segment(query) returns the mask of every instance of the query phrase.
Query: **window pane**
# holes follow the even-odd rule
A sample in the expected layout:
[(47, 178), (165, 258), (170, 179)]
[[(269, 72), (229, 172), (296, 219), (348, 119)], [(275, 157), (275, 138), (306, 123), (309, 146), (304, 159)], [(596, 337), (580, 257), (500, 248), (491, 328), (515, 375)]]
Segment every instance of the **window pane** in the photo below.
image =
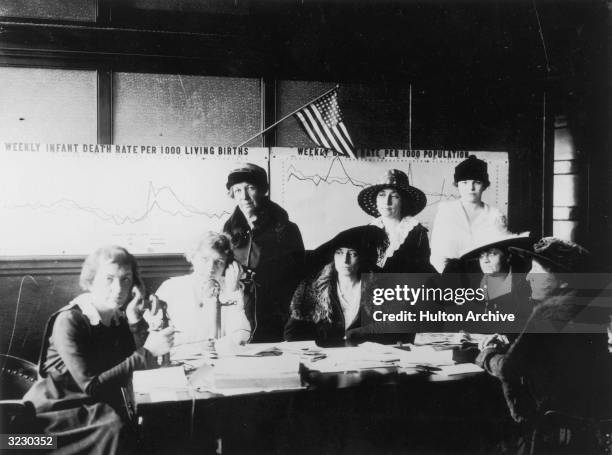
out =
[(76, 142), (95, 143), (97, 139), (96, 104), (96, 71), (0, 67), (0, 98), (2, 105), (0, 112), (0, 136), (4, 140), (13, 140), (47, 142)]
[[(227, 78), (178, 75), (126, 73), (115, 73), (113, 84), (114, 90), (113, 97), (114, 143), (158, 144), (163, 145), (193, 143), (218, 145), (237, 145), (259, 131), (261, 122), (261, 91), (259, 79)], [(263, 144), (260, 137), (247, 144), (252, 147)]]
[[(410, 141), (410, 83), (398, 85), (384, 84), (362, 84), (350, 83), (340, 85), (339, 100), (346, 127), (354, 143), (357, 148), (408, 148)], [(278, 85), (278, 102), (279, 118), (317, 97), (334, 86), (334, 82), (280, 81)], [(296, 119), (293, 117), (280, 124), (277, 133), (277, 145), (289, 147), (312, 147), (316, 146), (305, 133)]]
[[(336, 85), (332, 82), (281, 81), (277, 83), (277, 100), (278, 118), (284, 116), (325, 92)], [(289, 147), (316, 147), (316, 144), (308, 137), (295, 117), (296, 116), (292, 116), (277, 126), (277, 145)]]
[(46, 19), (58, 19), (76, 21), (85, 21), (94, 22), (96, 18), (96, 0), (2, 0), (0, 3), (0, 16)]

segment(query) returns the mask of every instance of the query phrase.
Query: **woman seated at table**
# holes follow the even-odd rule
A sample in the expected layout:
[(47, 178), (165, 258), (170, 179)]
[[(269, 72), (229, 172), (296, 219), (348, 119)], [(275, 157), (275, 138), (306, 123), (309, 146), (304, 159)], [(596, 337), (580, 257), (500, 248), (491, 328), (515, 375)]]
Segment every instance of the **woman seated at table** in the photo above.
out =
[(400, 170), (392, 169), (385, 172), (379, 183), (365, 188), (358, 194), (358, 202), (363, 211), (376, 218), (370, 224), (384, 230), (386, 237), (386, 248), (377, 263), (383, 272), (394, 273), (423, 273), (436, 272), (429, 261), (430, 251), (426, 228), (420, 224), (416, 216), (426, 205), (427, 200), (425, 194), (419, 189), (410, 185), (407, 175)]
[(529, 288), (525, 279), (526, 269), (525, 261), (517, 255), (511, 253), (510, 247), (524, 248), (530, 245), (529, 233), (515, 234), (508, 232), (499, 232), (481, 240), (478, 245), (473, 245), (470, 250), (462, 255), (461, 259), (464, 263), (477, 262), (480, 270), (483, 274), (478, 287), (484, 290), (485, 296), (483, 311), (494, 311), (498, 310), (503, 313), (510, 313), (515, 315), (518, 329), (522, 328), (531, 311), (528, 301), (529, 295)]
[(313, 276), (302, 281), (293, 295), (290, 308), (290, 319), (285, 328), (285, 337), (286, 341), (314, 340), (321, 345), (343, 345), (353, 331), (357, 331), (360, 326), (360, 312), (362, 296), (362, 290), (373, 283), (373, 272), (378, 270), (376, 263), (384, 238), (383, 231), (373, 226), (360, 226), (343, 231), (331, 240), (316, 249), (315, 255), (326, 258), (327, 264)]
[[(512, 416), (516, 421), (524, 423), (526, 431), (539, 427), (546, 436), (544, 421), (550, 410), (570, 417), (561, 428), (565, 428), (565, 435), (556, 428), (556, 434), (548, 433), (548, 442), (556, 447), (544, 453), (588, 453), (595, 447), (598, 429), (595, 425), (576, 426), (569, 432), (568, 427), (572, 421), (607, 418), (612, 414), (612, 394), (610, 390), (612, 366), (608, 350), (606, 328), (609, 321), (609, 310), (593, 292), (604, 290), (608, 282), (594, 284), (599, 280), (597, 274), (589, 273), (594, 269), (590, 252), (573, 242), (545, 236), (528, 250), (514, 247), (512, 251), (531, 260), (532, 264), (527, 279), (530, 285), (533, 310), (522, 333), (511, 345), (497, 335), (484, 342), (476, 363), (501, 380), (504, 394)], [(534, 443), (536, 433), (526, 438), (522, 443)]]
[(145, 306), (142, 286), (135, 258), (123, 247), (109, 246), (97, 250), (84, 261), (80, 277), (80, 285), (85, 292), (50, 317), (44, 334), (39, 367), (40, 379), (23, 398), (35, 405), (41, 431), (56, 435), (63, 453), (112, 453), (117, 449), (119, 433), (122, 423), (119, 415), (126, 416), (121, 387), (131, 384), (132, 371), (156, 366), (155, 357), (168, 353), (173, 341), (173, 332), (171, 328), (162, 331), (147, 333), (148, 326), (142, 317)]
[[(166, 303), (169, 322), (177, 331), (175, 338), (175, 346), (171, 352), (171, 358), (178, 359), (200, 354), (210, 349), (211, 340), (217, 340), (217, 345), (238, 345), (247, 343), (251, 335), (251, 326), (246, 316), (245, 307), (248, 303), (240, 281), (242, 269), (239, 263), (233, 259), (230, 238), (225, 234), (207, 231), (198, 240), (195, 248), (184, 256), (192, 264), (193, 272), (188, 275), (171, 278), (163, 283), (155, 294), (162, 301)], [(154, 326), (160, 323), (150, 318), (149, 323)]]

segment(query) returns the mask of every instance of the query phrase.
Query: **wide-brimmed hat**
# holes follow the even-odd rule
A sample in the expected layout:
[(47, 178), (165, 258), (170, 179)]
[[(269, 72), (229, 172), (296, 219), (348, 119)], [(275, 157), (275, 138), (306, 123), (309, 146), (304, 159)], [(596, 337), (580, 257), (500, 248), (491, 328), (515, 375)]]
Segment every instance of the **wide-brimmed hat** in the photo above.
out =
[(228, 176), (226, 187), (228, 190), (235, 184), (245, 182), (252, 184), (265, 191), (269, 188), (268, 185), (267, 172), (261, 167), (251, 163), (241, 163), (231, 170)]
[(530, 232), (525, 232), (518, 234), (512, 233), (508, 231), (501, 231), (481, 239), (465, 250), (461, 255), (461, 260), (469, 260), (478, 258), (481, 253), (492, 248), (497, 248), (501, 250), (509, 250), (510, 247), (527, 248), (533, 243), (533, 240), (529, 238)]
[(378, 259), (379, 254), (386, 244), (387, 238), (386, 233), (381, 229), (375, 226), (369, 225), (364, 225), (348, 229), (339, 233), (335, 237), (316, 248), (314, 252), (315, 256), (322, 259), (325, 262), (329, 262), (338, 248), (348, 248), (353, 249), (358, 252), (364, 263), (375, 264)]
[(454, 178), (455, 183), (464, 180), (477, 180), (482, 181), (487, 187), (490, 183), (488, 173), (488, 168), (487, 164), (484, 160), (478, 159), (475, 155), (470, 155), (468, 158), (460, 163), (455, 167)]
[(360, 206), (365, 212), (374, 217), (381, 216), (376, 207), (376, 199), (379, 192), (383, 189), (393, 189), (402, 195), (402, 207), (403, 211), (402, 216), (413, 216), (419, 213), (425, 208), (427, 201), (425, 194), (419, 189), (410, 185), (408, 177), (403, 171), (396, 169), (391, 169), (386, 171), (378, 183), (363, 189), (358, 196), (358, 202)]
[(550, 268), (553, 273), (568, 273), (587, 272), (591, 258), (591, 253), (581, 246), (573, 242), (552, 237), (544, 237), (533, 245), (532, 249), (529, 250), (510, 246), (510, 250), (522, 256), (535, 259), (544, 266)]

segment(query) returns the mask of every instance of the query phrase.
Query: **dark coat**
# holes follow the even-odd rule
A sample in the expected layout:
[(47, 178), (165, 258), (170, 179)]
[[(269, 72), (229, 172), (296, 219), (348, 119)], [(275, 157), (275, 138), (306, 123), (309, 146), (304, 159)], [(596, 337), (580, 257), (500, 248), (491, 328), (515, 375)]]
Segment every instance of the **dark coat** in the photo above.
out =
[(33, 403), (39, 412), (53, 410), (58, 407), (65, 408), (67, 400), (80, 401), (90, 403), (95, 401), (109, 404), (119, 412), (123, 412), (123, 399), (121, 393), (121, 387), (130, 385), (133, 370), (144, 369), (152, 363), (152, 356), (142, 349), (136, 349), (135, 336), (142, 338), (148, 327), (144, 320), (133, 326), (129, 326), (124, 316), (109, 326), (90, 324), (89, 320), (77, 305), (69, 305), (54, 313), (48, 321), (42, 345), (39, 372), (42, 379), (32, 387), (25, 398)]
[(127, 414), (121, 388), (130, 385), (133, 370), (154, 366), (154, 358), (145, 350), (137, 347), (145, 341), (148, 326), (144, 320), (134, 325), (129, 325), (125, 317), (121, 316), (108, 327), (101, 324), (93, 325), (77, 305), (68, 305), (52, 315), (48, 321), (43, 340), (39, 369), (41, 379), (24, 395), (24, 400), (33, 402), (37, 410), (36, 420), (31, 431), (53, 435), (57, 438), (58, 449), (64, 454), (87, 454), (104, 455), (113, 454), (119, 449), (121, 429)]
[[(584, 301), (573, 292), (562, 296), (551, 297), (534, 308), (524, 330), (504, 354), (494, 348), (486, 348), (476, 361), (493, 375), (500, 379), (511, 414), (516, 421), (533, 422), (547, 410), (555, 410), (572, 415), (590, 418), (612, 414), (612, 403), (610, 399), (610, 355), (608, 351), (605, 329), (606, 320), (589, 307), (584, 305)], [(577, 325), (588, 320), (587, 331)]]
[(301, 278), (304, 256), (304, 247), (300, 231), (296, 224), (289, 221), (287, 212), (274, 202), (266, 200), (260, 212), (254, 228), (251, 230), (246, 219), (238, 207), (224, 225), (223, 231), (231, 236), (233, 255), (244, 267), (253, 272), (254, 300), (244, 308), (253, 329), (253, 341), (258, 342), (277, 341), (282, 339), (283, 327), (288, 318), (288, 309), (292, 294)]
[[(291, 312), (289, 320), (285, 327), (284, 336), (287, 341), (315, 340), (320, 346), (344, 346), (351, 333), (360, 327), (360, 314), (347, 330), (345, 330), (345, 321), (337, 291), (337, 274), (331, 262), (313, 276), (302, 281), (294, 293), (290, 308)], [(372, 277), (368, 276), (366, 286), (372, 282)]]
[(435, 269), (430, 262), (430, 248), (427, 234), (428, 230), (420, 224), (417, 224), (408, 234), (399, 248), (386, 261), (382, 268), (382, 272), (389, 273), (436, 273)]

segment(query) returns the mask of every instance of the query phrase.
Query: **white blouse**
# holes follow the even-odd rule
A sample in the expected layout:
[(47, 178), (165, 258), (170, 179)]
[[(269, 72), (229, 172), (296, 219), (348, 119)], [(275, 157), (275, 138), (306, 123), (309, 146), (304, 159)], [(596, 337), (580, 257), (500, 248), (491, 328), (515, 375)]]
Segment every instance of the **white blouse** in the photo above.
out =
[(356, 285), (357, 292), (354, 292), (346, 296), (342, 293), (339, 282), (337, 285), (337, 293), (341, 307), (343, 312), (345, 325), (345, 330), (349, 328), (352, 323), (354, 322), (357, 317), (359, 311), (361, 298), (361, 288), (360, 284)]
[[(204, 351), (208, 345), (208, 340), (215, 337), (216, 327), (216, 298), (201, 299), (195, 281), (194, 274), (171, 278), (162, 283), (156, 293), (157, 297), (167, 303), (167, 312), (171, 325), (181, 332), (176, 333), (174, 339), (175, 345), (171, 352), (171, 357), (179, 357), (187, 352), (196, 354)], [(237, 291), (231, 299), (220, 296), (221, 301), (230, 300), (237, 301), (234, 305), (220, 306), (221, 316), (221, 332), (218, 337), (232, 344), (239, 344), (247, 341), (250, 337), (251, 327), (244, 311), (244, 299), (242, 291)], [(150, 325), (154, 322), (148, 320)]]
[(502, 235), (507, 232), (507, 224), (505, 216), (497, 208), (484, 203), (483, 209), (473, 221), (471, 225), (460, 200), (457, 200), (440, 204), (433, 225), (431, 240), (431, 264), (441, 273), (449, 259), (459, 258), (463, 252), (483, 238), (492, 238), (498, 232)]

